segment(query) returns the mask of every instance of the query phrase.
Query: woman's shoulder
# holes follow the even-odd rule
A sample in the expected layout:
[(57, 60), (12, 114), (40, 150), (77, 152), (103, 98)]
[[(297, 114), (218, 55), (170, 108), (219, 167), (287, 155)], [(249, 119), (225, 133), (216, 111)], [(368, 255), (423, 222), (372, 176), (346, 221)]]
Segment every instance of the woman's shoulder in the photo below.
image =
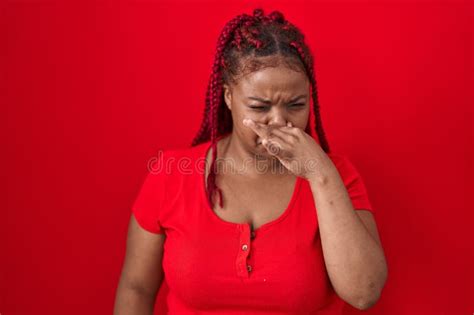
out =
[(353, 205), (354, 209), (359, 210), (368, 210), (374, 213), (374, 209), (369, 198), (367, 189), (365, 185), (365, 181), (363, 177), (359, 171), (358, 162), (354, 163), (352, 161), (348, 154), (335, 153), (327, 154), (332, 160), (340, 175), (343, 181)]

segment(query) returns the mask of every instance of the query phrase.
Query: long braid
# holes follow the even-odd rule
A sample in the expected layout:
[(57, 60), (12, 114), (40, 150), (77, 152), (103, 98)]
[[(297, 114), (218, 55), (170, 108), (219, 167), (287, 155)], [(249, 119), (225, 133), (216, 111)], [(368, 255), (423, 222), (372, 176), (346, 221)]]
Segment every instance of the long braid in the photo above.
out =
[[(252, 19), (250, 15), (242, 14), (227, 23), (218, 39), (216, 51), (208, 93), (206, 100), (209, 107), (205, 113), (206, 117), (201, 128), (201, 132), (193, 142), (195, 144), (208, 140), (210, 131), (212, 155), (210, 170), (207, 180), (208, 194), (208, 200), (211, 206), (213, 205), (213, 199), (214, 191), (217, 191), (219, 195), (219, 203), (222, 208), (223, 206), (222, 190), (216, 184), (216, 168), (215, 164), (217, 156), (217, 142), (218, 118), (219, 108), (222, 107), (222, 92), (223, 88), (221, 80), (222, 76), (222, 67), (226, 65), (223, 56), (223, 52), (237, 27), (240, 27), (242, 22), (248, 21)], [(208, 116), (210, 118), (209, 123), (205, 120)], [(228, 119), (222, 122), (227, 122), (232, 121)], [(224, 128), (218, 131), (224, 131)]]
[[(212, 95), (215, 88), (222, 88), (222, 85), (220, 81), (215, 82), (216, 72), (221, 73), (221, 67), (225, 67), (225, 60), (222, 56), (223, 50), (235, 31), (236, 28), (240, 27), (243, 22), (252, 19), (252, 17), (246, 14), (242, 14), (229, 21), (224, 27), (217, 42), (217, 46), (213, 66), (213, 71), (210, 77), (206, 94), (204, 115), (199, 132), (197, 134), (193, 140), (192, 146), (194, 146), (209, 140), (211, 136), (211, 131), (212, 125), (210, 124), (210, 120), (212, 104)], [(232, 121), (226, 120), (221, 121), (221, 125), (228, 125), (232, 126)], [(223, 115), (227, 112), (221, 109), (221, 114)], [(223, 130), (230, 131), (225, 128), (221, 127)], [(231, 115), (226, 116), (231, 119)], [(228, 107), (224, 106), (224, 110)], [(224, 105), (222, 102), (220, 105)]]
[[(311, 84), (314, 115), (315, 115), (316, 132), (321, 146), (325, 152), (329, 153), (329, 146), (322, 126), (317, 97), (316, 82), (314, 77), (313, 60), (309, 49), (304, 42), (304, 36), (300, 30), (286, 20), (280, 12), (275, 11), (265, 16), (262, 9), (254, 9), (253, 16), (245, 14), (239, 15), (225, 25), (218, 39), (215, 56), (206, 94), (205, 107), (201, 127), (192, 142), (191, 147), (207, 141), (211, 140), (212, 155), (211, 164), (207, 181), (207, 199), (212, 208), (214, 192), (218, 193), (220, 206), (223, 207), (222, 191), (216, 184), (216, 177), (217, 141), (219, 136), (232, 131), (233, 126), (231, 113), (225, 104), (223, 93), (223, 84), (233, 82), (247, 71), (252, 72), (281, 60), (277, 58), (264, 61), (258, 57), (288, 57), (283, 59), (300, 68), (304, 68)], [(311, 133), (309, 123), (305, 131)]]
[(330, 148), (323, 129), (322, 124), (317, 93), (317, 86), (314, 73), (313, 66), (313, 58), (310, 53), (309, 50), (305, 51), (302, 44), (299, 42), (292, 42), (289, 44), (293, 47), (295, 47), (304, 63), (307, 73), (309, 79), (311, 84), (312, 96), (313, 104), (315, 119), (315, 127), (316, 131), (320, 144), (322, 148), (326, 153), (330, 152)]

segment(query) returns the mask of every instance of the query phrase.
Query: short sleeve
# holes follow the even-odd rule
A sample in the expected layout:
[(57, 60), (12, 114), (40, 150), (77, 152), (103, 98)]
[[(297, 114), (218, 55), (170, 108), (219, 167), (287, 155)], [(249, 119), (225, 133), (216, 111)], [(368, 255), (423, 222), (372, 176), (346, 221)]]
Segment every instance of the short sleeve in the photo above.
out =
[(132, 211), (139, 225), (144, 229), (152, 233), (159, 234), (166, 234), (160, 222), (160, 215), (163, 205), (165, 194), (165, 184), (166, 172), (154, 167), (153, 170), (148, 170), (147, 174), (144, 180), (132, 206)]
[(370, 201), (367, 190), (361, 175), (351, 161), (345, 156), (340, 156), (339, 160), (336, 166), (345, 185), (347, 191), (352, 202), (354, 210), (368, 210), (373, 213), (375, 212)]

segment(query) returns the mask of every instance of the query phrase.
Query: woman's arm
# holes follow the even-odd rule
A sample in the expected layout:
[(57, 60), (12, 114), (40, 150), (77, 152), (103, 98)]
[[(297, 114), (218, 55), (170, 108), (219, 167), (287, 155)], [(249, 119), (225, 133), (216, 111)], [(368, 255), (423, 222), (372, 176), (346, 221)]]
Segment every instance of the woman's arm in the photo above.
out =
[(157, 294), (163, 279), (162, 260), (165, 235), (151, 233), (141, 228), (133, 215), (130, 217), (126, 248), (126, 253), (121, 275), (117, 289), (114, 308), (114, 315), (129, 315), (134, 314), (147, 315), (152, 315)]
[(367, 309), (374, 305), (379, 298), (388, 274), (388, 270), (383, 250), (381, 245), (373, 215), (367, 211), (354, 211), (351, 201), (344, 184), (335, 166), (331, 164), (326, 166), (318, 178), (310, 178), (309, 180), (315, 203), (317, 207), (317, 214), (325, 264), (332, 284), (338, 295), (348, 303), (357, 308), (363, 310)]
[(294, 174), (305, 178), (309, 181), (316, 207), (323, 252), (325, 263), (332, 285), (340, 297), (350, 304), (359, 309), (366, 309), (375, 304), (379, 297), (386, 280), (388, 271), (382, 247), (379, 241), (375, 222), (371, 214), (366, 211), (355, 211), (344, 183), (335, 165), (314, 138), (300, 128), (293, 127), (291, 122), (287, 122), (287, 126), (271, 126), (245, 118), (242, 122), (262, 138), (262, 144), (269, 153), (277, 157), (284, 166)]

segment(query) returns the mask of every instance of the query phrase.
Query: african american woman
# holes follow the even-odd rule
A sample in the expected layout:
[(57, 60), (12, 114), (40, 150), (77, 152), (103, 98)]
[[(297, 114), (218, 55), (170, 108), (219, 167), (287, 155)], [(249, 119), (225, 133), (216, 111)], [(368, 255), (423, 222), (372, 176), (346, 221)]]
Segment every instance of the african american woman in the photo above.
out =
[[(262, 9), (255, 9), (252, 15), (244, 14), (237, 16), (226, 24), (218, 40), (215, 58), (206, 96), (203, 122), (190, 147), (164, 150), (158, 160), (151, 167), (132, 208), (123, 268), (116, 294), (114, 314), (152, 314), (158, 290), (165, 278), (169, 288), (166, 298), (168, 315), (203, 314), (341, 314), (345, 303), (363, 311), (377, 303), (387, 279), (388, 268), (378, 233), (374, 215), (362, 178), (347, 156), (331, 152), (323, 128), (318, 104), (313, 58), (301, 31), (276, 10), (266, 16)], [(310, 121), (314, 114), (315, 136), (311, 136)]]

